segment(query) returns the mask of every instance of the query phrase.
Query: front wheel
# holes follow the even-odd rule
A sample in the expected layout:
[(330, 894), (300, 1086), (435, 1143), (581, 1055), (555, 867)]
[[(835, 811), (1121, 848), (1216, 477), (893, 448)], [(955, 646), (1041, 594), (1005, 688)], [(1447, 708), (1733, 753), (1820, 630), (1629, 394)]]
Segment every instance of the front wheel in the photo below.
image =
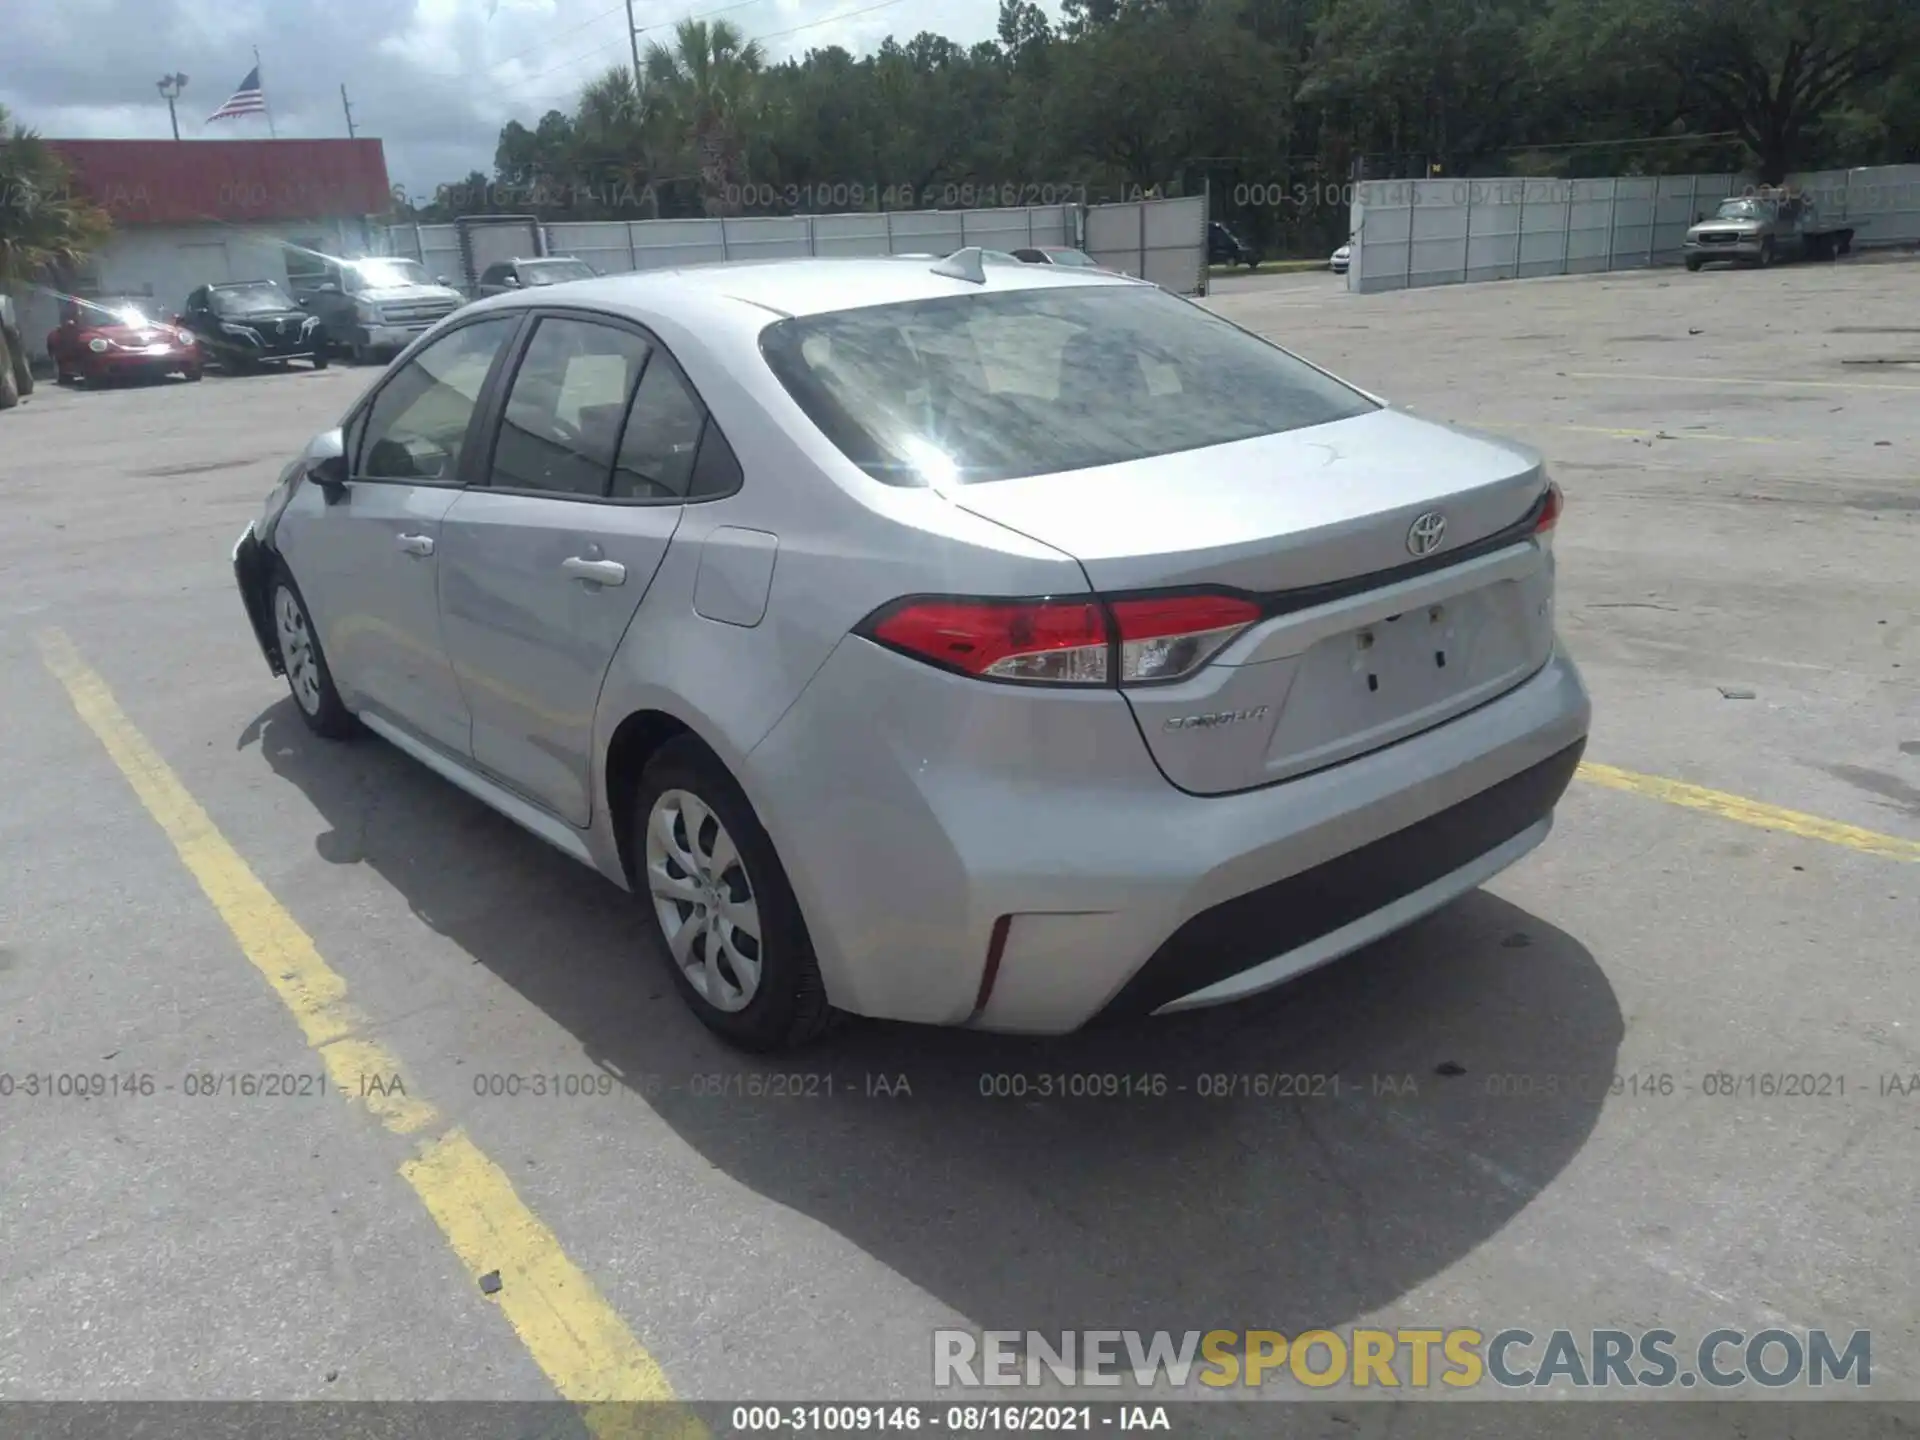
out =
[(189, 383), (195, 383), (201, 381), (204, 373), (202, 367), (196, 366), (183, 371), (185, 380)]
[(338, 694), (307, 608), (289, 570), (281, 563), (272, 582), (271, 604), (278, 646), (289, 689), (303, 721), (317, 734), (328, 739), (347, 739), (356, 733), (359, 725)]
[(1700, 256), (1687, 256), (1684, 263), (1689, 272), (1696, 272), (1700, 271), (1704, 262)]
[(1759, 253), (1758, 265), (1762, 268), (1769, 268), (1775, 263), (1776, 257), (1775, 245), (1772, 239), (1768, 238), (1762, 241)]
[(800, 909), (771, 842), (739, 785), (710, 751), (689, 736), (664, 745), (644, 769), (630, 813), (631, 845), (639, 882), (654, 913), (674, 986), (700, 1021), (728, 1042), (748, 1051), (768, 1051), (803, 1043), (824, 1033), (834, 1021)]
[(330, 364), (329, 357), (322, 351), (317, 350), (311, 358), (311, 366), (316, 371), (326, 370)]

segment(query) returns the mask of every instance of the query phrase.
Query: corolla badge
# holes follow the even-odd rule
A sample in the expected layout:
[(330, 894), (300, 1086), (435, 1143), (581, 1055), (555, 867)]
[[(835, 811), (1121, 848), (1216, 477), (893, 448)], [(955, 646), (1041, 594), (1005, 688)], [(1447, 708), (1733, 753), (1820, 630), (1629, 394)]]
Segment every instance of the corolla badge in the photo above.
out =
[(1437, 550), (1443, 541), (1447, 526), (1446, 516), (1440, 511), (1429, 511), (1416, 518), (1409, 529), (1406, 542), (1408, 551), (1415, 556), (1426, 556)]
[(1237, 711), (1224, 711), (1169, 718), (1162, 727), (1166, 731), (1176, 731), (1217, 728), (1262, 718), (1268, 713), (1270, 707), (1263, 705)]

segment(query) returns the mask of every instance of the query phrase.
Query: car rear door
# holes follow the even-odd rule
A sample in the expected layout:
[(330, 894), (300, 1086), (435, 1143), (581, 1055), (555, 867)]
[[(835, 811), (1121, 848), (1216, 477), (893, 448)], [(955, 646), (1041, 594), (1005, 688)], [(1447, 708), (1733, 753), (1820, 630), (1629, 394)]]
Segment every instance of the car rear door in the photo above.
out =
[(448, 653), (471, 710), (473, 759), (498, 780), (569, 823), (585, 827), (592, 819), (590, 771), (594, 713), (603, 678), (679, 526), (706, 420), (704, 408), (668, 354), (642, 329), (604, 317), (556, 308), (540, 310), (496, 407), (485, 484), (462, 493), (445, 518), (440, 600)]
[(276, 528), (276, 544), (286, 559), (317, 626), (334, 680), (351, 709), (371, 711), (457, 757), (469, 754), (468, 710), (444, 650), (439, 614), (438, 575), (442, 520), (475, 469), (482, 397), (490, 377), (503, 361), (521, 317), (496, 314), (450, 330), (385, 376), (345, 430), (349, 483), (335, 498), (309, 487), (297, 511), (290, 509)]

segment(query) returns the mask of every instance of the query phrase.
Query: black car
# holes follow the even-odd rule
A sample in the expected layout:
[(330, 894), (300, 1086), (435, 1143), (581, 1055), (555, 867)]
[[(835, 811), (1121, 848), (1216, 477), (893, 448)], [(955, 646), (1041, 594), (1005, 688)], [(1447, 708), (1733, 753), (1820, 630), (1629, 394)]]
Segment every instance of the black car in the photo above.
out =
[(1213, 265), (1245, 265), (1248, 269), (1256, 268), (1259, 263), (1259, 253), (1221, 222), (1208, 222), (1208, 264)]
[(265, 363), (282, 364), (295, 360), (309, 361), (315, 369), (325, 369), (328, 363), (324, 333), (319, 319), (302, 308), (283, 287), (270, 279), (202, 286), (190, 294), (180, 324), (193, 332), (207, 356), (230, 373), (254, 369)]

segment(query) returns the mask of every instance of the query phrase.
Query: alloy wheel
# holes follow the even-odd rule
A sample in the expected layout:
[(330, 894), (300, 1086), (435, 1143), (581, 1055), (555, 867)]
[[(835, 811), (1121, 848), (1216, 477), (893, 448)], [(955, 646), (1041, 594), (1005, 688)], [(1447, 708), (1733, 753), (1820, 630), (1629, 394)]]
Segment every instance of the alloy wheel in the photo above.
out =
[(317, 715), (321, 704), (321, 688), (318, 660), (305, 614), (296, 596), (284, 584), (275, 593), (275, 622), (281, 657), (290, 688), (298, 703), (311, 715)]
[(717, 813), (697, 796), (683, 789), (667, 789), (654, 801), (646, 823), (646, 879), (662, 933), (674, 962), (697, 993), (720, 1011), (737, 1012), (750, 1004), (758, 991), (762, 974), (761, 925), (757, 900), (741, 854)]

